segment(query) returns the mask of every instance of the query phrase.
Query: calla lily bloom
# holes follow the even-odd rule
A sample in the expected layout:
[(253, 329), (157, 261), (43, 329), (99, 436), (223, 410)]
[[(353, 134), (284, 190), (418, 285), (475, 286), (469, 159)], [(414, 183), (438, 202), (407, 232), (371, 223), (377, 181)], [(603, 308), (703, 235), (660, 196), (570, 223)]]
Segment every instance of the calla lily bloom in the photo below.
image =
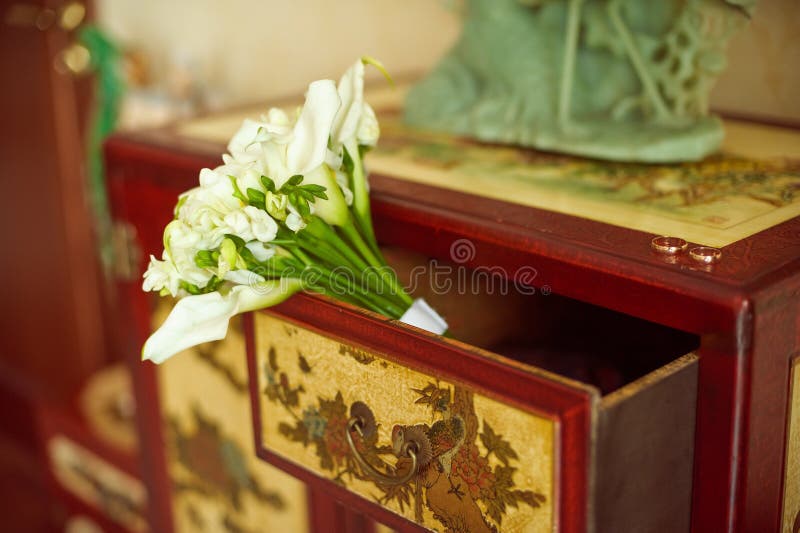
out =
[(353, 163), (352, 201), (357, 219), (369, 238), (374, 238), (372, 227), (367, 181), (360, 155), (359, 146), (374, 146), (377, 142), (380, 131), (376, 116), (372, 108), (364, 99), (364, 79), (365, 63), (373, 64), (385, 73), (381, 64), (370, 58), (362, 58), (354, 63), (345, 73), (340, 80), (337, 89), (341, 101), (341, 105), (334, 121), (331, 136), (333, 146), (347, 151)]
[(226, 335), (230, 318), (237, 314), (278, 304), (301, 289), (303, 283), (298, 279), (285, 278), (267, 281), (251, 285), (236, 285), (224, 295), (216, 291), (200, 295), (186, 296), (178, 301), (160, 328), (152, 334), (143, 347), (142, 358), (159, 364), (179, 352), (205, 342), (223, 339)]

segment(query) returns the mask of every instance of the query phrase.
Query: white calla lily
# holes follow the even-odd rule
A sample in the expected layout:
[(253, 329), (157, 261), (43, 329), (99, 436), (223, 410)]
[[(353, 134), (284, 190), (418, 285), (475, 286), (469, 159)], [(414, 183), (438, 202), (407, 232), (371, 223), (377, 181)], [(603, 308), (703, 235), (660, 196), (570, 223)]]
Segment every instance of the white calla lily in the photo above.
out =
[(364, 99), (364, 79), (365, 67), (363, 59), (358, 59), (345, 73), (340, 80), (337, 89), (341, 102), (341, 106), (335, 118), (331, 132), (331, 138), (334, 146), (346, 146), (352, 157), (358, 156), (354, 151), (360, 145), (374, 146), (377, 142), (379, 135), (379, 127), (374, 111)]
[(305, 103), (293, 131), (294, 136), (287, 146), (287, 167), (292, 174), (305, 174), (317, 168), (325, 161), (329, 137), (331, 132), (332, 125), (341, 105), (341, 101), (333, 81), (329, 80), (321, 80), (310, 83)]
[(223, 339), (226, 335), (230, 318), (237, 314), (278, 304), (299, 290), (303, 284), (297, 279), (281, 279), (268, 281), (252, 285), (236, 285), (224, 295), (216, 291), (205, 294), (188, 296), (178, 301), (161, 327), (152, 334), (143, 347), (142, 358), (159, 364), (174, 355), (186, 349), (205, 342)]
[(360, 154), (359, 146), (374, 146), (377, 142), (380, 133), (377, 119), (373, 110), (364, 100), (364, 79), (365, 61), (373, 64), (385, 73), (381, 64), (370, 58), (362, 58), (352, 65), (340, 79), (337, 90), (342, 103), (333, 124), (331, 135), (332, 144), (337, 151), (347, 151), (353, 163), (352, 191), (347, 187), (351, 199), (345, 203), (353, 205), (356, 218), (369, 238), (374, 239), (369, 200), (369, 188)]
[(232, 282), (237, 285), (257, 285), (265, 282), (265, 278), (262, 276), (252, 271), (245, 269), (240, 269), (227, 272), (223, 279)]
[(284, 112), (272, 109), (262, 122), (246, 120), (228, 146), (231, 155), (223, 159), (227, 168), (250, 168), (271, 178), (279, 189), (292, 175), (304, 175), (314, 170), (326, 161), (328, 141), (333, 121), (340, 107), (340, 99), (334, 82), (330, 80), (319, 80), (310, 84), (306, 96), (306, 101), (293, 127)]

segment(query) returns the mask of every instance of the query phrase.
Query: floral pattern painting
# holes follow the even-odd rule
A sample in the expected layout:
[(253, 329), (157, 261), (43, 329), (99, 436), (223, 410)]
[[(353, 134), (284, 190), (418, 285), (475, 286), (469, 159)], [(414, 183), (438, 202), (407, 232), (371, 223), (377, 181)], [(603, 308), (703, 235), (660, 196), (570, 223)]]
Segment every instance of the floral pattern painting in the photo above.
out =
[[(166, 456), (172, 488), (174, 531), (192, 533), (225, 531), (237, 533), (254, 533), (260, 531), (307, 531), (307, 497), (304, 484), (257, 458), (254, 452), (244, 340), (239, 321), (233, 321), (231, 334), (223, 341), (194, 348), (158, 367), (159, 401), (162, 411)], [(168, 309), (162, 309), (156, 320), (165, 313)]]
[[(287, 325), (276, 318), (260, 314), (256, 318), (263, 443), (267, 448), (353, 491), (432, 530), (452, 532), (545, 531), (552, 530), (554, 431), (553, 422), (490, 400), (461, 385), (447, 383), (303, 329)], [(412, 459), (400, 451), (404, 442), (415, 442), (418, 467), (414, 476), (402, 483), (383, 483), (360, 465), (348, 443), (348, 433), (357, 452), (374, 470), (392, 478), (402, 478), (412, 467)], [(348, 428), (348, 421), (356, 414), (366, 423), (360, 432)]]
[[(399, 90), (369, 92), (381, 125), (381, 141), (365, 160), (373, 176), (381, 175), (562, 213), (652, 233), (681, 236), (689, 241), (714, 246), (725, 246), (800, 214), (800, 130), (768, 126), (744, 121), (725, 121), (726, 138), (720, 153), (694, 163), (662, 165), (600, 161), (499, 144), (490, 144), (439, 133), (411, 129), (401, 122), (404, 87)], [(257, 114), (253, 109), (201, 118), (181, 124), (179, 135), (217, 144), (226, 140), (246, 116)]]
[[(693, 163), (673, 164), (649, 164), (600, 161), (509, 146), (492, 145), (442, 134), (412, 130), (401, 123), (396, 111), (384, 110), (381, 116), (383, 138), (367, 161), (373, 174), (388, 176), (582, 217), (648, 232), (682, 236), (688, 240), (714, 246), (723, 246), (800, 214), (800, 150), (779, 157), (753, 157), (728, 150)], [(800, 146), (800, 133), (780, 130), (781, 139), (794, 134), (794, 146)], [(754, 129), (752, 146), (762, 143), (763, 131)]]

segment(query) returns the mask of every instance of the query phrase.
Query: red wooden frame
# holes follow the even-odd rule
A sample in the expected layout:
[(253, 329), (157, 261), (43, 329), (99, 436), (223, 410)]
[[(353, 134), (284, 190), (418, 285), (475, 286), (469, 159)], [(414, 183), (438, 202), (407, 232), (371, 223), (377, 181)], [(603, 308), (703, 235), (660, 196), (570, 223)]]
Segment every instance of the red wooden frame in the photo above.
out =
[[(790, 361), (800, 350), (800, 216), (725, 247), (722, 261), (712, 270), (706, 272), (683, 261), (670, 265), (649, 251), (650, 234), (574, 217), (379, 176), (371, 176), (372, 204), (379, 240), (439, 257), (448, 258), (450, 245), (455, 238), (470, 238), (478, 251), (468, 266), (501, 266), (512, 272), (524, 264), (538, 269), (537, 284), (548, 284), (556, 293), (701, 335), (692, 527), (693, 531), (775, 531), (780, 526)], [(114, 137), (107, 146), (112, 188), (123, 183), (126, 192), (149, 187), (151, 193), (139, 192), (135, 205), (141, 206), (158, 191), (181, 191), (195, 185), (199, 168), (218, 165), (223, 146), (177, 138), (169, 130), (153, 133)], [(148, 229), (140, 235), (146, 253), (160, 253), (160, 231), (170, 212), (135, 217)]]

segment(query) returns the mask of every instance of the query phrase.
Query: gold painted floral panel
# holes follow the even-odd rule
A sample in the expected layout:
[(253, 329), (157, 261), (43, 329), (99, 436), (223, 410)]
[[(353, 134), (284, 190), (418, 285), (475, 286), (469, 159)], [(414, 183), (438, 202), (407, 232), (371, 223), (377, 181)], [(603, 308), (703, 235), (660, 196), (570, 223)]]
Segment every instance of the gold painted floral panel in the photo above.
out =
[[(306, 488), (304, 484), (280, 470), (259, 460), (255, 455), (244, 340), (239, 318), (234, 318), (225, 340), (200, 346), (186, 351), (160, 365), (157, 370), (169, 472), (173, 488), (173, 517), (176, 532), (194, 533), (227, 531), (238, 533), (253, 533), (267, 531), (308, 532)], [(163, 318), (169, 309), (162, 307), (156, 317)]]
[(98, 510), (114, 522), (133, 532), (144, 532), (147, 528), (145, 513), (147, 494), (144, 486), (141, 481), (126, 473), (85, 447), (62, 434), (57, 434), (48, 440), (47, 448), (53, 475), (65, 489)]
[(725, 246), (794, 217), (800, 215), (800, 131), (731, 121), (726, 122), (727, 141), (721, 152), (698, 162), (677, 164), (648, 164), (601, 161), (544, 152), (511, 146), (489, 145), (448, 135), (413, 130), (403, 125), (396, 113), (385, 111), (380, 114), (382, 134), (379, 144), (366, 160), (371, 172), (379, 174), (576, 216), (656, 234), (680, 236), (690, 241), (712, 246)]
[(787, 442), (786, 470), (784, 481), (783, 524), (782, 529), (783, 533), (800, 533), (800, 527), (800, 356), (794, 360), (792, 371), (789, 409), (788, 414), (789, 418)]
[[(399, 365), (374, 354), (336, 341), (265, 313), (256, 313), (254, 321), (263, 446), (311, 471), (432, 530), (452, 532), (543, 532), (554, 530), (555, 463), (557, 455), (557, 422), (501, 403), (464, 387)], [(353, 452), (353, 447), (374, 472), (395, 479), (413, 476), (400, 484), (377, 481), (375, 475), (362, 467)], [(419, 467), (414, 471), (412, 460), (402, 452), (404, 442), (414, 442)], [(348, 421), (357, 413), (365, 423), (358, 431), (348, 429)]]
[[(486, 144), (450, 135), (410, 129), (402, 124), (399, 111), (408, 86), (401, 86), (397, 90), (373, 89), (365, 96), (376, 110), (381, 126), (381, 140), (365, 159), (370, 172), (494, 199), (562, 213), (656, 234), (679, 236), (693, 242), (718, 247), (727, 245), (800, 215), (800, 130), (725, 119), (725, 138), (721, 151), (699, 162), (660, 165), (601, 161), (544, 152), (507, 145)], [(257, 116), (265, 110), (259, 107), (187, 121), (175, 129), (179, 136), (216, 143), (225, 143), (246, 117)]]

